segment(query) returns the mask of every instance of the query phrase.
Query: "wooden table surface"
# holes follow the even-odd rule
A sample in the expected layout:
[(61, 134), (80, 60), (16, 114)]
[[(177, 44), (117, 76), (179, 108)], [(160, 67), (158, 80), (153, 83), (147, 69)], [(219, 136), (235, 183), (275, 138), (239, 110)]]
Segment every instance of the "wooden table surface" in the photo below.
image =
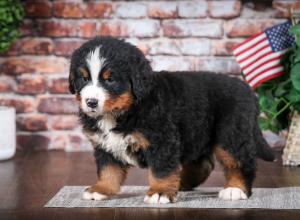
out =
[[(72, 208), (68, 209), (62, 208), (43, 208), (47, 201), (53, 197), (59, 189), (65, 185), (87, 185), (94, 184), (96, 180), (96, 169), (91, 152), (84, 152), (68, 153), (57, 151), (48, 152), (42, 151), (28, 152), (18, 153), (16, 157), (12, 160), (0, 162), (0, 220), (11, 219), (34, 219), (45, 220), (52, 219), (61, 220), (65, 219), (69, 220), (78, 219), (132, 220), (137, 219), (149, 220), (160, 219), (192, 220), (193, 219), (240, 219), (260, 219), (285, 220), (300, 219), (300, 210), (269, 210), (255, 209), (257, 210), (245, 209), (159, 209), (137, 208)], [(259, 161), (257, 177), (253, 187), (273, 187), (300, 186), (300, 168), (282, 167), (280, 158), (276, 163), (270, 163)], [(146, 170), (133, 169), (130, 172), (125, 185), (147, 185)], [(222, 171), (218, 165), (215, 170), (203, 186), (222, 186), (224, 180)]]

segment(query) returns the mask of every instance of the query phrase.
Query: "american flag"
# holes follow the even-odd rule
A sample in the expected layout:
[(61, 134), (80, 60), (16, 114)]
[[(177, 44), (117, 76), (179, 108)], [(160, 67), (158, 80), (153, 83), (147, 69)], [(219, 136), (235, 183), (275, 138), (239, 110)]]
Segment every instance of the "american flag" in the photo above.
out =
[(283, 65), (280, 64), (280, 60), (283, 55), (288, 49), (288, 48), (292, 47), (295, 41), (294, 37), (289, 31), (292, 25), (290, 21), (284, 23), (276, 25), (272, 27), (265, 30), (265, 31), (255, 35), (238, 45), (234, 48), (233, 53), (242, 70), (246, 80), (249, 84), (254, 89), (262, 83), (266, 81), (282, 75), (284, 74), (283, 69), (284, 71)]

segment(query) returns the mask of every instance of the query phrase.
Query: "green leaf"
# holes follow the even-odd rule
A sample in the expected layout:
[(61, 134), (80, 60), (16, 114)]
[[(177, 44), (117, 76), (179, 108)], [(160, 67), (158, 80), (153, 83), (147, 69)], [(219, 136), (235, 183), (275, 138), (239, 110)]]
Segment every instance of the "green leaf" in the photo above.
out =
[(298, 63), (292, 67), (290, 75), (291, 75), (291, 78), (293, 86), (296, 90), (300, 91), (300, 63)]
[(261, 95), (259, 98), (259, 104), (262, 110), (265, 110), (270, 108), (271, 105), (272, 107), (273, 102), (272, 98), (271, 100), (267, 95)]
[(269, 123), (268, 119), (261, 117), (259, 117), (258, 120), (259, 125), (262, 131), (263, 130), (269, 130)]
[(295, 41), (297, 46), (300, 47), (300, 35), (298, 33), (296, 36), (296, 41)]
[[(295, 64), (299, 62), (300, 62), (300, 50), (295, 50), (295, 55), (293, 64), (294, 62)], [(300, 39), (299, 38), (299, 40), (300, 40)]]
[(0, 0), (0, 43), (1, 41), (0, 48), (0, 53), (6, 51), (11, 45), (14, 40), (19, 36), (19, 32), (18, 29), (23, 19), (24, 15), (24, 9), (22, 4), (17, 0)]
[(290, 27), (290, 32), (294, 34), (300, 34), (300, 24), (298, 24), (294, 25), (291, 29)]
[(289, 92), (288, 99), (291, 101), (289, 102), (295, 103), (300, 101), (300, 91), (297, 90), (293, 88), (292, 90), (291, 88), (290, 94)]
[(281, 97), (285, 95), (287, 92), (288, 94), (288, 92), (292, 86), (291, 80), (289, 78), (288, 80), (281, 82), (277, 84), (277, 87), (274, 94), (277, 97)]
[(294, 110), (295, 109), (299, 115), (300, 113), (300, 102), (296, 103), (294, 103), (293, 106)]

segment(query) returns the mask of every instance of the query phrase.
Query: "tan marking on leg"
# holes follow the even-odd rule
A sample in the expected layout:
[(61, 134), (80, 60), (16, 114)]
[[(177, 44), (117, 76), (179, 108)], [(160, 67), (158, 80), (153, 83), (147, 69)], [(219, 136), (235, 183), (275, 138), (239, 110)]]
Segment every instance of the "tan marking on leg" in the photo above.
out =
[(163, 178), (157, 178), (152, 172), (151, 170), (149, 173), (149, 178), (150, 188), (147, 193), (148, 196), (152, 196), (153, 194), (157, 193), (160, 195), (165, 195), (169, 198), (171, 202), (175, 202), (176, 196), (179, 188), (180, 182), (180, 171), (179, 169), (175, 171), (168, 176)]
[(249, 191), (246, 186), (245, 180), (241, 172), (239, 163), (231, 154), (220, 147), (217, 146), (214, 150), (215, 155), (219, 162), (223, 165), (224, 169), (225, 177), (226, 179), (225, 188), (232, 187), (237, 187), (244, 191), (248, 195)]
[(244, 191), (247, 195), (248, 191), (249, 190), (247, 190), (244, 178), (243, 178), (240, 170), (238, 169), (230, 169), (226, 171), (225, 172), (225, 176), (227, 181), (224, 187), (224, 188), (233, 187), (237, 187)]
[(98, 181), (95, 185), (87, 189), (87, 191), (91, 193), (95, 192), (100, 193), (106, 195), (113, 195), (119, 192), (120, 188), (120, 187), (123, 183), (127, 175), (127, 169), (119, 167), (120, 166), (114, 165), (108, 165), (103, 168), (102, 169), (99, 174)]
[(132, 94), (131, 96), (130, 92), (125, 92), (125, 93), (117, 97), (110, 98), (105, 101), (104, 106), (104, 112), (119, 111), (124, 111), (128, 110), (133, 103)]
[(214, 151), (216, 158), (221, 162), (224, 167), (228, 168), (232, 168), (234, 169), (239, 167), (240, 166), (238, 162), (234, 159), (232, 155), (231, 155), (226, 151), (224, 150), (220, 147), (216, 147)]

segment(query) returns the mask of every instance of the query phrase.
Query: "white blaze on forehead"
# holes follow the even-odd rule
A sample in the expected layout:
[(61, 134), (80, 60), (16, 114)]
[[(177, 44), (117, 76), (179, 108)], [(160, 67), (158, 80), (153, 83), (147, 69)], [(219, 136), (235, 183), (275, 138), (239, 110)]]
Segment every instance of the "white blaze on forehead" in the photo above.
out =
[(96, 114), (102, 113), (104, 104), (105, 101), (108, 96), (106, 91), (98, 82), (98, 78), (102, 68), (105, 62), (104, 58), (100, 56), (100, 48), (102, 47), (98, 46), (94, 51), (90, 52), (86, 58), (87, 66), (89, 70), (91, 79), (91, 82), (85, 86), (83, 88), (80, 93), (82, 98), (82, 108), (84, 112), (89, 113), (91, 109), (87, 106), (86, 100), (89, 99), (93, 98), (98, 100), (98, 107), (93, 109), (94, 113), (90, 113), (98, 115)]
[(91, 77), (93, 84), (97, 84), (98, 80), (97, 80), (101, 70), (102, 69), (105, 62), (105, 60), (104, 58), (100, 56), (100, 50), (101, 46), (99, 46), (93, 51), (89, 53), (86, 60), (87, 62)]

